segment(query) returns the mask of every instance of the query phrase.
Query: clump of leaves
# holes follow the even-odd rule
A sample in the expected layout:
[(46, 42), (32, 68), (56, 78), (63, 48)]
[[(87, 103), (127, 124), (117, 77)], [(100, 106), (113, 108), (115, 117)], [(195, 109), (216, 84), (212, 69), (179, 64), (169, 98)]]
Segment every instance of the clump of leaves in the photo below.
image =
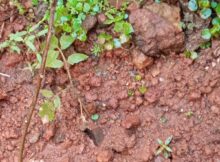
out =
[(185, 49), (184, 54), (186, 58), (190, 58), (190, 59), (194, 60), (198, 58), (198, 56), (197, 52), (188, 50), (186, 50)]
[(95, 43), (92, 49), (92, 54), (96, 56), (100, 56), (100, 55), (103, 51), (103, 47), (99, 44)]
[(40, 92), (44, 98), (44, 102), (41, 105), (39, 111), (39, 115), (41, 118), (43, 123), (47, 123), (54, 120), (55, 116), (56, 110), (60, 108), (61, 104), (61, 101), (59, 96), (54, 94), (51, 90), (46, 89), (42, 89)]
[(172, 136), (168, 137), (165, 141), (165, 143), (163, 143), (163, 141), (159, 139), (157, 139), (158, 144), (160, 145), (156, 152), (156, 154), (157, 156), (161, 154), (162, 153), (165, 158), (169, 158), (171, 156), (172, 150), (169, 146), (169, 145), (171, 142), (173, 137)]
[(213, 37), (219, 37), (220, 33), (220, 3), (215, 1), (216, 0), (190, 0), (188, 4), (188, 8), (192, 11), (197, 12), (199, 13), (202, 19), (207, 19), (211, 17), (212, 19), (211, 24), (211, 28), (206, 28), (202, 31), (201, 35), (203, 39), (208, 41)]

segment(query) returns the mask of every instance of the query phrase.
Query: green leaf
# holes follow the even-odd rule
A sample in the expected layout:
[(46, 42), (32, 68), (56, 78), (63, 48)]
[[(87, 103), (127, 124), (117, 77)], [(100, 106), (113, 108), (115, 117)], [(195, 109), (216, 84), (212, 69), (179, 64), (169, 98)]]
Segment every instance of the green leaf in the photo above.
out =
[(37, 6), (39, 2), (38, 0), (32, 0), (32, 4), (35, 6)]
[(199, 0), (198, 3), (200, 8), (209, 8), (210, 6), (210, 0)]
[(47, 101), (45, 102), (44, 102), (41, 106), (39, 110), (39, 115), (41, 118), (44, 124), (45, 123), (46, 123), (50, 121), (53, 121), (55, 117), (55, 110), (54, 106), (52, 102)]
[(215, 9), (217, 15), (220, 17), (220, 4), (219, 2)]
[(114, 41), (114, 47), (116, 48), (120, 48), (121, 47), (121, 43), (119, 39), (116, 38), (112, 41)]
[(15, 45), (11, 45), (10, 47), (10, 51), (11, 50), (20, 54), (21, 51), (19, 47)]
[(188, 8), (192, 11), (196, 11), (198, 9), (198, 5), (196, 0), (190, 0), (188, 4)]
[(195, 51), (191, 52), (191, 54), (190, 58), (193, 60), (197, 59), (198, 57), (198, 56), (197, 52), (193, 52)]
[(0, 43), (0, 50), (5, 48), (9, 46), (10, 45), (9, 41), (5, 41), (5, 42)]
[(212, 35), (211, 34), (209, 29), (203, 29), (201, 33), (202, 38), (206, 40), (210, 40)]
[(147, 87), (143, 85), (139, 87), (139, 91), (141, 94), (145, 94), (147, 90)]
[(155, 3), (159, 3), (157, 4), (161, 3), (161, 0), (155, 0)]
[(166, 159), (168, 159), (170, 156), (170, 154), (166, 151), (164, 151), (163, 154)]
[(211, 3), (211, 7), (214, 8), (216, 8), (218, 4), (217, 2), (213, 1)]
[(46, 63), (46, 67), (55, 68), (61, 68), (63, 66), (63, 62), (62, 61), (57, 59), (59, 54), (59, 52), (58, 51), (50, 50), (49, 50), (47, 59)]
[(41, 89), (40, 93), (45, 97), (48, 98), (50, 98), (54, 95), (52, 91), (50, 90), (45, 89)]
[(159, 139), (157, 139), (158, 144), (162, 146), (163, 145), (163, 141)]
[(88, 13), (91, 7), (90, 6), (88, 3), (85, 3), (83, 9), (84, 12), (87, 13)]
[(60, 97), (56, 95), (53, 102), (55, 107), (55, 108), (59, 109), (61, 106), (61, 102)]
[(213, 11), (209, 8), (204, 8), (200, 11), (200, 14), (201, 18), (206, 19), (207, 19), (211, 16), (212, 12)]
[(212, 19), (212, 25), (220, 25), (220, 18), (218, 17), (216, 17)]
[(168, 146), (164, 146), (165, 148), (168, 152), (172, 152), (172, 149)]
[(79, 63), (80, 62), (84, 61), (89, 58), (88, 57), (88, 56), (84, 54), (80, 53), (77, 53), (70, 55), (68, 58), (67, 62), (72, 65), (75, 64)]
[(93, 114), (91, 117), (91, 118), (93, 121), (97, 121), (99, 118), (100, 117), (99, 114)]
[(163, 149), (163, 147), (161, 147), (156, 151), (156, 155), (158, 155), (162, 153)]
[(63, 34), (60, 39), (60, 43), (61, 47), (62, 50), (67, 49), (69, 46), (70, 48), (70, 45), (74, 42), (74, 38), (72, 36)]
[(57, 37), (53, 35), (51, 38), (50, 46), (50, 50), (56, 49), (58, 46), (58, 41)]
[(34, 44), (32, 44), (34, 43), (28, 40), (25, 41), (26, 46), (34, 52), (36, 51), (36, 48)]
[(35, 35), (38, 37), (44, 36), (48, 33), (48, 29), (43, 29), (45, 30), (42, 30)]
[(171, 136), (167, 138), (165, 142), (165, 145), (169, 145), (173, 138), (173, 136)]

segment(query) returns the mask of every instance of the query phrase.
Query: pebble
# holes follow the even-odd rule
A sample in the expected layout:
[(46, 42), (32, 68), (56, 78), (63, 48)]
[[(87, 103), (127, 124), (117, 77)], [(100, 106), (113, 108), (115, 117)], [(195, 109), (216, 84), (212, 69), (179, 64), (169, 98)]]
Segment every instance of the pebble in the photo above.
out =
[(211, 107), (211, 109), (213, 113), (218, 115), (219, 113), (220, 115), (220, 108), (214, 105)]
[(122, 126), (127, 129), (138, 127), (141, 123), (141, 121), (139, 117), (140, 116), (134, 115), (128, 115), (122, 122)]
[(112, 150), (103, 150), (99, 152), (97, 156), (97, 162), (111, 162), (109, 161), (113, 160), (113, 155), (114, 155)]
[(133, 57), (132, 61), (134, 65), (135, 65), (137, 69), (143, 69), (147, 67), (148, 67), (153, 64), (153, 58), (151, 57), (149, 57), (145, 55), (141, 52), (137, 50), (133, 50), (132, 55), (132, 59)]

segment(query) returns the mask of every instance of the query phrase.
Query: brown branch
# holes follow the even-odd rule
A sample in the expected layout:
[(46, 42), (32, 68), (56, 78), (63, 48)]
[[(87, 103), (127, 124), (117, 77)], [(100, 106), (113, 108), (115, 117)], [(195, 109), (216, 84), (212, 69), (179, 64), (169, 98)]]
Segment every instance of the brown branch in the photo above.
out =
[(86, 110), (82, 104), (80, 97), (77, 92), (76, 88), (74, 86), (73, 80), (71, 76), (69, 68), (69, 64), (68, 64), (64, 54), (63, 54), (62, 50), (58, 47), (57, 49), (58, 49), (62, 57), (64, 63), (64, 67), (67, 73), (69, 80), (71, 88), (72, 92), (73, 90), (73, 95), (77, 98), (80, 105), (80, 112), (82, 121), (85, 122), (86, 120), (84, 114), (83, 116), (83, 111), (82, 111), (83, 109), (88, 117), (89, 115), (89, 114), (87, 110)]
[(32, 117), (34, 110), (36, 106), (39, 94), (39, 93), (41, 86), (43, 78), (44, 78), (45, 72), (46, 61), (50, 44), (54, 19), (54, 15), (56, 6), (57, 0), (53, 0), (51, 4), (50, 12), (50, 16), (49, 25), (48, 33), (46, 41), (46, 45), (44, 51), (43, 50), (42, 62), (41, 66), (39, 70), (39, 74), (37, 82), (37, 84), (30, 108), (30, 113), (28, 114), (27, 121), (25, 121), (25, 125), (20, 148), (19, 161), (19, 162), (23, 162), (23, 153), (24, 149), (25, 141), (27, 134), (28, 130)]

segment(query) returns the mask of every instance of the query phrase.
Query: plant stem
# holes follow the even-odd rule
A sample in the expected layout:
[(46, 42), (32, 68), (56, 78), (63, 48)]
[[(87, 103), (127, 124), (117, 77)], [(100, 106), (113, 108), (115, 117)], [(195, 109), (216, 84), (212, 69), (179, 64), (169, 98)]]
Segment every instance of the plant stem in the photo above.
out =
[(58, 46), (57, 50), (58, 49), (61, 55), (64, 62), (64, 67), (67, 73), (69, 80), (71, 88), (75, 97), (77, 98), (80, 105), (80, 111), (81, 117), (84, 123), (85, 121), (85, 116), (83, 115), (83, 111), (82, 111), (83, 109), (88, 116), (89, 114), (85, 108), (84, 108), (79, 95), (78, 94), (76, 88), (74, 86), (73, 80), (70, 73), (69, 66), (69, 65), (66, 59), (64, 54), (60, 48)]
[(49, 25), (48, 34), (47, 36), (45, 50), (44, 48), (42, 59), (43, 59), (42, 62), (41, 66), (39, 70), (39, 74), (37, 82), (37, 84), (30, 108), (30, 112), (28, 115), (27, 120), (25, 120), (25, 123), (24, 132), (22, 136), (22, 138), (19, 155), (19, 162), (23, 162), (23, 156), (25, 141), (27, 134), (28, 130), (33, 114), (34, 110), (36, 106), (39, 94), (40, 89), (41, 87), (42, 81), (45, 75), (45, 71), (46, 61), (48, 55), (48, 51), (49, 49), (52, 32), (53, 25), (54, 19), (55, 8), (56, 6), (57, 0), (53, 0), (51, 4), (50, 12), (50, 16)]

